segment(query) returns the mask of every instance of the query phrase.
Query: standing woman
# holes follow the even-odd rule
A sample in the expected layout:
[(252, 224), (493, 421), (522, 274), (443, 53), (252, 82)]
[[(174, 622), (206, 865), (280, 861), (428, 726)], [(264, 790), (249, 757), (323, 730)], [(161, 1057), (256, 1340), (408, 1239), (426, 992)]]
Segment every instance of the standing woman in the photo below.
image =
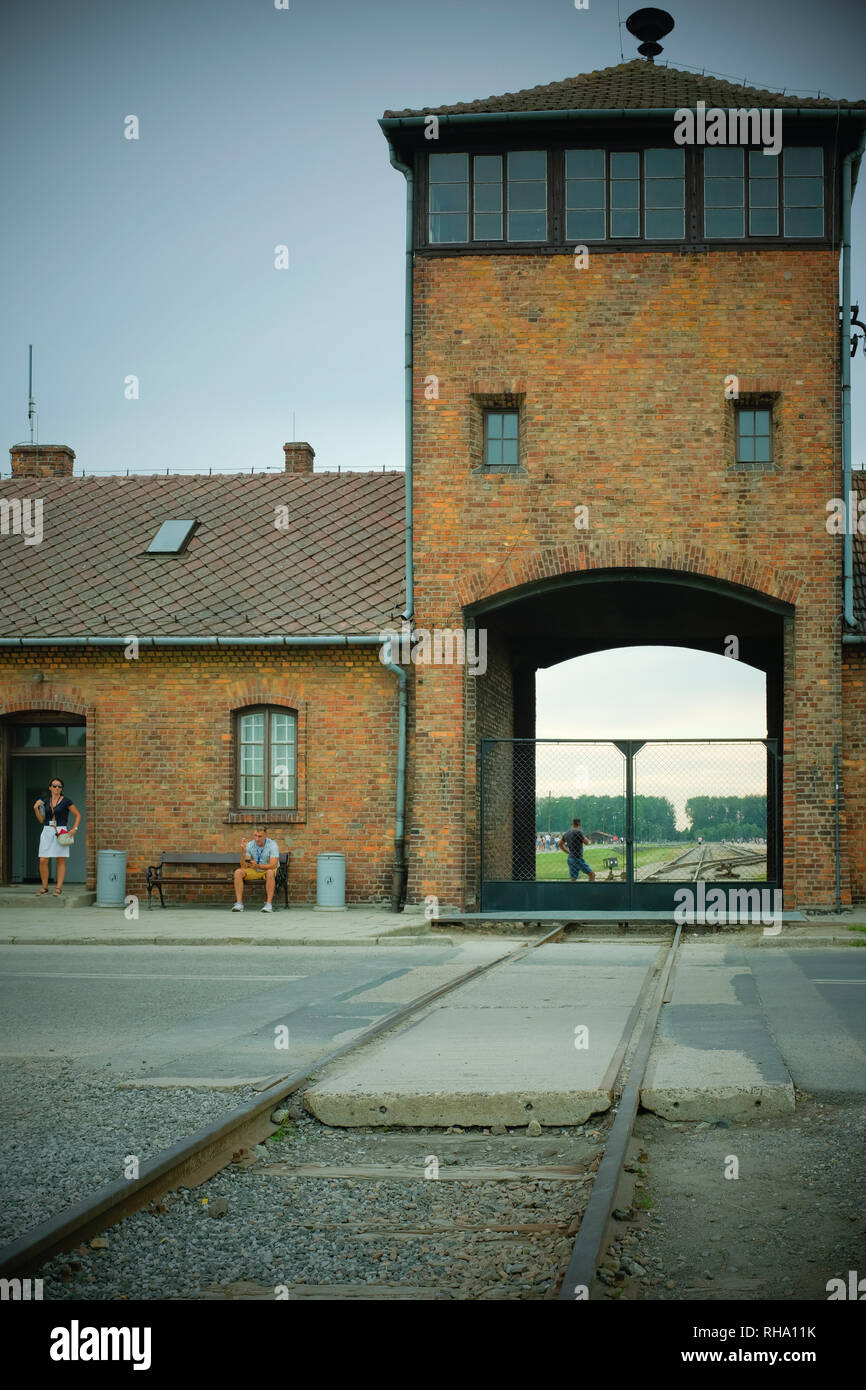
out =
[[(49, 861), (53, 858), (57, 859), (57, 885), (54, 891), (55, 896), (61, 894), (66, 872), (66, 865), (73, 837), (80, 822), (81, 814), (77, 808), (63, 793), (63, 781), (55, 777), (50, 783), (48, 800), (36, 800), (33, 810), (43, 827), (39, 845), (39, 866), (42, 886), (38, 893), (43, 894), (48, 893)], [(75, 815), (75, 822), (70, 831), (68, 820), (70, 811)]]

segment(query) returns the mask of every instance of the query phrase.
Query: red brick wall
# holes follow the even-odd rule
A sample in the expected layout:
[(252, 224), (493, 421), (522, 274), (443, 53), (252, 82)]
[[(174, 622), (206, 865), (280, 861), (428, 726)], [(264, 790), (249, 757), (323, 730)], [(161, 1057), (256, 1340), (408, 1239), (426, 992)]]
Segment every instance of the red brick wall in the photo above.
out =
[(842, 763), (844, 838), (847, 844), (851, 897), (855, 904), (866, 904), (866, 646), (846, 645), (843, 649), (843, 693), (844, 733)]
[[(99, 847), (127, 850), (127, 892), (142, 894), (144, 869), (164, 850), (238, 851), (242, 838), (251, 838), (254, 815), (233, 816), (232, 710), (245, 705), (266, 703), (296, 708), (299, 716), (299, 812), (269, 813), (266, 823), (281, 849), (292, 849), (290, 902), (315, 902), (317, 853), (339, 849), (347, 854), (347, 901), (388, 901), (394, 855), (395, 784), (397, 760), (397, 681), (380, 663), (375, 649), (287, 651), (192, 649), (184, 652), (141, 649), (138, 660), (125, 660), (121, 648), (101, 652), (56, 650), (0, 654), (0, 716), (38, 708), (87, 714), (88, 883), (93, 887)], [(8, 844), (5, 803), (0, 806), (0, 836)], [(218, 889), (211, 895), (230, 903), (231, 891)], [(38, 669), (46, 678), (38, 687), (28, 678)]]
[[(832, 749), (841, 729), (841, 678), (838, 651), (839, 541), (827, 536), (825, 502), (840, 493), (836, 414), (837, 264), (830, 251), (792, 250), (591, 254), (588, 269), (576, 270), (571, 256), (521, 255), (415, 258), (415, 528), (416, 622), (424, 627), (457, 626), (467, 603), (551, 576), (622, 565), (668, 569), (727, 580), (796, 605), (785, 702), (787, 749), (784, 815), (786, 907), (833, 905)], [(417, 693), (418, 758), (413, 816), (421, 839), (434, 831), (444, 853), (422, 880), (445, 901), (465, 902), (469, 889), (455, 845), (478, 835), (461, 788), (474, 777), (475, 746), (462, 683), (445, 668), (429, 668)], [(776, 390), (776, 470), (753, 474), (732, 469), (732, 405), (723, 398), (725, 377), (739, 374), (741, 390)], [(494, 397), (510, 392), (523, 399), (521, 475), (472, 474), (480, 461), (476, 397)], [(424, 757), (424, 746), (442, 738), (462, 712), (467, 722), (466, 762), (462, 768)], [(576, 505), (589, 506), (590, 530), (574, 531)], [(425, 398), (425, 379), (437, 375), (439, 399)]]

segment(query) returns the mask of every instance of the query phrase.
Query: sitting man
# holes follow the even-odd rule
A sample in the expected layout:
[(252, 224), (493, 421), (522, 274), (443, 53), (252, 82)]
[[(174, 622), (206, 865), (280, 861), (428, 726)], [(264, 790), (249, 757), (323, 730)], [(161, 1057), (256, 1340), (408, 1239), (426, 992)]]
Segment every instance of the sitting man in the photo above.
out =
[(266, 826), (256, 826), (252, 840), (242, 842), (240, 866), (234, 871), (234, 880), (236, 899), (232, 911), (244, 911), (243, 894), (245, 880), (265, 879), (266, 899), (261, 911), (271, 912), (280, 852), (277, 843), (267, 836)]

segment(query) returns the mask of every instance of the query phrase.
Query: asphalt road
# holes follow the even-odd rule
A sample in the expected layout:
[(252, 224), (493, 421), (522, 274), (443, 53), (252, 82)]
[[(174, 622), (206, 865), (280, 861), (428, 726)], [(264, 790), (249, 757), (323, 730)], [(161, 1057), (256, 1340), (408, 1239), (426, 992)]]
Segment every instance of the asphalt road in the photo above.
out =
[[(285, 1074), (312, 1063), (394, 1009), (472, 967), (514, 949), (514, 942), (475, 940), (457, 944), (396, 948), (136, 947), (0, 947), (0, 1058), (47, 1060), (64, 1058), (82, 1072), (95, 1071), (121, 1079), (161, 1079), (239, 1082)], [(778, 947), (745, 952), (757, 989), (757, 1004), (797, 1087), (817, 1095), (866, 1094), (866, 948), (788, 949)], [(288, 1049), (276, 1046), (280, 1028), (288, 1029)]]
[[(0, 947), (0, 1059), (66, 1059), (81, 1071), (105, 1071), (116, 1078), (246, 1080), (286, 1074), (313, 1062), (399, 1006), (473, 967), (515, 948), (512, 942), (475, 941), (463, 944), (394, 948), (140, 947)], [(288, 1028), (288, 1049), (276, 1044), (284, 1040)]]
[(796, 1086), (815, 1095), (838, 1096), (866, 1094), (866, 948), (837, 948), (829, 949), (762, 949), (750, 951), (747, 955), (767, 1022)]

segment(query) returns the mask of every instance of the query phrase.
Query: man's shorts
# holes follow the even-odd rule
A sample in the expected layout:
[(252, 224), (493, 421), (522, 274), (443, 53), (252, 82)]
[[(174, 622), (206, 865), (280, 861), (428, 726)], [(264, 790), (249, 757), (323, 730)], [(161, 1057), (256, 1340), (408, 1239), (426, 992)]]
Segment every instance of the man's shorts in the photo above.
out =
[(244, 869), (244, 876), (245, 880), (265, 879), (267, 870), (260, 868), (250, 868), (248, 867)]
[(567, 856), (569, 873), (572, 880), (576, 880), (580, 871), (590, 876), (593, 871), (585, 859), (576, 857), (570, 854)]

